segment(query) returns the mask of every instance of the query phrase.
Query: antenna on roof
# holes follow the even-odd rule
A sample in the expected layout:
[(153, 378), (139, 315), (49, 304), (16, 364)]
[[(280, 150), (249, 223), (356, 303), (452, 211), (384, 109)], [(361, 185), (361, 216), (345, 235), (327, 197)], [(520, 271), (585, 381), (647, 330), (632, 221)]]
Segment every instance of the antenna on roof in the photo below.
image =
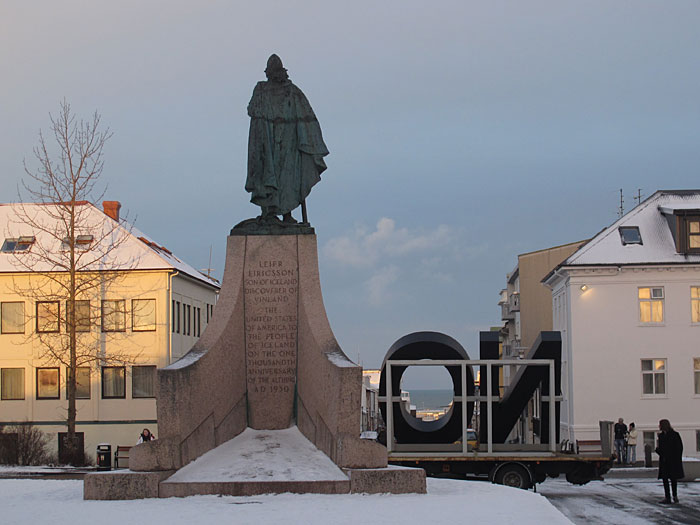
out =
[(211, 273), (213, 269), (211, 266), (212, 264), (212, 255), (213, 245), (210, 245), (210, 250), (208, 267), (200, 271), (205, 274), (208, 278), (211, 278)]
[(618, 217), (621, 218), (624, 214), (624, 203), (623, 194), (623, 190), (622, 187), (619, 191), (620, 195), (620, 205), (618, 211)]
[(635, 202), (636, 200), (636, 205), (638, 205), (641, 203), (642, 197), (641, 189), (637, 189), (637, 194), (634, 198)]

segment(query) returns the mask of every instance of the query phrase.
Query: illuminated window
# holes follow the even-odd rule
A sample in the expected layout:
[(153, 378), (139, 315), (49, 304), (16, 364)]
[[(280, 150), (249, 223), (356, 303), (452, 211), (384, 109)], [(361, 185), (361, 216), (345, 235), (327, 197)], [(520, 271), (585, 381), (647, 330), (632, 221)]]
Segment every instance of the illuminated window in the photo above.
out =
[(622, 245), (635, 244), (643, 244), (640, 232), (638, 227), (634, 226), (629, 226), (625, 227), (619, 227), (618, 229), (621, 239)]
[(0, 371), (0, 399), (5, 400), (25, 400), (25, 385), (24, 380), (25, 372), (25, 368), (2, 368)]
[(700, 218), (694, 217), (696, 218), (690, 218), (687, 220), (688, 240), (688, 247), (689, 251), (700, 251)]
[(642, 389), (644, 395), (661, 395), (666, 394), (666, 359), (644, 359), (641, 361), (642, 377)]
[[(90, 399), (91, 395), (91, 376), (89, 367), (76, 367), (76, 399)], [(66, 368), (67, 377), (71, 377), (71, 368)], [(66, 381), (66, 396), (67, 398), (68, 381)]]
[(0, 330), (2, 334), (21, 334), (25, 332), (24, 302), (2, 302), (0, 305)]
[(114, 332), (125, 331), (126, 327), (126, 321), (125, 300), (102, 300), (102, 332)]
[(29, 251), (35, 240), (35, 236), (25, 236), (17, 238), (6, 238), (4, 242), (0, 251), (7, 253), (11, 253), (24, 252)]
[(663, 311), (664, 309), (664, 289), (661, 287), (640, 287), (638, 291), (640, 318), (641, 322), (650, 324), (663, 323), (664, 319)]
[(36, 395), (37, 399), (59, 399), (59, 368), (36, 368)]
[(38, 301), (36, 304), (36, 331), (40, 333), (54, 333), (59, 332), (59, 319), (60, 309), (58, 301)]
[(126, 397), (125, 392), (125, 367), (102, 367), (102, 399), (109, 399), (113, 398), (122, 399)]
[(700, 287), (693, 286), (691, 289), (691, 321), (694, 323), (700, 323)]
[(694, 358), (694, 391), (696, 395), (700, 395), (700, 358)]
[(132, 331), (156, 331), (156, 303), (155, 299), (134, 299), (132, 302)]

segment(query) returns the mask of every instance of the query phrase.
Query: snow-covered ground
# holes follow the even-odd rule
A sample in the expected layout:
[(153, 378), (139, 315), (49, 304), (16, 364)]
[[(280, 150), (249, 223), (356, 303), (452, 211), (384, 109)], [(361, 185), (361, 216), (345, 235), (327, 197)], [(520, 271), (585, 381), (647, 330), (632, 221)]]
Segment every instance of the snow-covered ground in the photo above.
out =
[(59, 524), (121, 525), (133, 523), (156, 525), (164, 523), (168, 525), (202, 523), (214, 525), (219, 523), (252, 524), (288, 523), (311, 524), (401, 524), (466, 523), (554, 525), (572, 523), (543, 497), (533, 492), (499, 486), (485, 482), (428, 479), (428, 495), (294, 495), (290, 494), (243, 497), (194, 496), (186, 498), (152, 499), (129, 501), (83, 501), (82, 496), (82, 482), (73, 480), (45, 480), (1, 479), (0, 484), (0, 521), (3, 525), (48, 522)]

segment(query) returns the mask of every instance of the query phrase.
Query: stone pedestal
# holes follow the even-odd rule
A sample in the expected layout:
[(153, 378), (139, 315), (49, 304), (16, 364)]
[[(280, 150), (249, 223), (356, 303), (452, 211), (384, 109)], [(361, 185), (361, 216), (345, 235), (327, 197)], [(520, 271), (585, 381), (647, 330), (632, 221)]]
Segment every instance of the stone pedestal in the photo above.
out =
[[(130, 465), (134, 475), (143, 474), (152, 486), (155, 472), (175, 471), (238, 435), (247, 427), (270, 430), (286, 428), (296, 424), (303, 435), (340, 467), (354, 469), (381, 469), (387, 466), (386, 448), (374, 442), (360, 439), (362, 369), (345, 356), (334, 337), (326, 316), (319, 279), (316, 238), (313, 234), (297, 235), (242, 235), (228, 237), (225, 274), (214, 316), (200, 339), (188, 354), (168, 367), (158, 370), (157, 408), (160, 439), (133, 447), (130, 454)], [(214, 483), (190, 488), (180, 487), (159, 491), (159, 496), (228, 491)], [(110, 494), (100, 493), (99, 487), (115, 487), (103, 479), (93, 483), (87, 476), (85, 499), (110, 499)], [(276, 482), (275, 486), (236, 487), (236, 493), (286, 492), (284, 486)], [(311, 483), (297, 483), (291, 490), (326, 491)], [(327, 492), (334, 493), (350, 487), (350, 482), (327, 487)], [(391, 473), (386, 479), (401, 475)], [(383, 479), (374, 473), (372, 479)]]

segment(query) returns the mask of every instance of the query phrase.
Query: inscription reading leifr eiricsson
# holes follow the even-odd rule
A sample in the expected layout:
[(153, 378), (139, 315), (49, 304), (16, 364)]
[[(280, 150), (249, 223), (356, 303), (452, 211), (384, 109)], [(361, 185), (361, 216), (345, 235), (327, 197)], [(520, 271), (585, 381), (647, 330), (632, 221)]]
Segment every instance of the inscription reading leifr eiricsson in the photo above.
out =
[(246, 317), (246, 345), (247, 383), (249, 395), (260, 400), (274, 398), (280, 394), (283, 399), (287, 399), (289, 394), (293, 394), (296, 377), (297, 345), (297, 292), (298, 282), (297, 269), (277, 260), (263, 260), (255, 267), (248, 268), (245, 275)]

